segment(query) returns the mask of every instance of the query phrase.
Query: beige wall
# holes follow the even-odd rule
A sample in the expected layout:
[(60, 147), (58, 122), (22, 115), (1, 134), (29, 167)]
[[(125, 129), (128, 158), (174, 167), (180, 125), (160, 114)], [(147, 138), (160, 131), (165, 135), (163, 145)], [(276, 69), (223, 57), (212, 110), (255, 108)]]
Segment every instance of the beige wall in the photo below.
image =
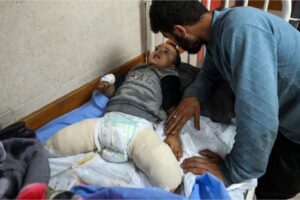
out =
[(80, 1), (75, 0), (61, 1), (8, 1), (0, 1), (0, 123), (2, 128), (73, 90), (117, 66), (141, 54), (143, 48), (142, 39), (143, 27), (142, 23), (144, 17), (141, 0), (114, 0)]

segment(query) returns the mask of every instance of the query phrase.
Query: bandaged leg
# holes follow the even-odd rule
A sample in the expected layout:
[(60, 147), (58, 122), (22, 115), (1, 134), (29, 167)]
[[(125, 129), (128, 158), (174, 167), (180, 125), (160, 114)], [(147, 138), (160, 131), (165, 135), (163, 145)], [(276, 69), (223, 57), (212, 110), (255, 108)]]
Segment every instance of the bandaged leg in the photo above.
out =
[(96, 149), (94, 138), (97, 122), (100, 119), (87, 119), (82, 121), (75, 124), (69, 126), (63, 129), (58, 132), (49, 140), (45, 143), (48, 149), (52, 150), (57, 153), (64, 156), (72, 155), (91, 151), (95, 149)]
[(180, 166), (171, 150), (168, 145), (163, 142), (153, 129), (147, 128), (149, 129), (145, 129), (137, 135), (131, 143), (129, 147), (129, 155), (132, 159), (138, 168), (144, 172), (153, 184), (166, 190), (169, 191), (173, 190), (177, 188), (181, 182), (182, 176)]

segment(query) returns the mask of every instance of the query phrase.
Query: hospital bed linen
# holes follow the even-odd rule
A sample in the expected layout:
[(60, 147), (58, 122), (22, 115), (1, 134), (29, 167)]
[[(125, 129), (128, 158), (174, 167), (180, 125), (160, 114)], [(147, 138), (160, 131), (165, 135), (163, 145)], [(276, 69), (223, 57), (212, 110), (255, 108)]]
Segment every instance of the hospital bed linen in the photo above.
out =
[[(116, 186), (143, 188), (152, 186), (145, 175), (136, 168), (132, 162), (129, 162), (121, 164), (109, 163), (105, 161), (98, 155), (85, 164), (51, 179), (49, 185), (57, 189), (71, 189), (73, 186), (82, 184), (97, 185), (103, 187), (118, 187)], [(193, 118), (185, 125), (181, 132), (181, 137), (183, 144), (184, 155), (182, 159), (193, 156), (198, 155), (199, 150), (208, 149), (219, 154), (222, 157), (229, 153), (232, 147), (234, 140), (236, 126), (232, 124), (231, 125), (212, 122), (210, 119), (202, 116), (200, 120), (201, 127), (200, 131), (194, 129), (193, 122)], [(37, 136), (43, 143), (52, 136), (59, 130), (69, 125), (87, 118), (101, 117), (104, 113), (105, 108), (108, 102), (107, 98), (97, 91), (94, 91), (91, 100), (82, 106), (52, 121), (37, 131)], [(78, 155), (60, 158), (50, 158), (51, 176), (56, 174), (71, 166), (77, 161), (88, 155), (86, 154), (80, 154)], [(239, 184), (235, 184), (228, 187), (227, 190), (233, 199), (243, 199), (243, 195), (245, 191), (255, 188), (256, 184), (256, 179), (251, 179)], [(186, 196), (190, 196), (197, 176), (188, 173), (184, 177), (184, 186), (182, 194)], [(156, 132), (164, 139), (164, 135), (163, 131), (164, 125), (162, 122), (157, 128)]]
[[(73, 186), (82, 184), (97, 185), (103, 187), (118, 187), (118, 186), (139, 188), (152, 187), (146, 176), (142, 172), (138, 170), (132, 162), (122, 163), (124, 164), (109, 163), (105, 161), (98, 155), (83, 165), (51, 179), (49, 185), (57, 189), (70, 190)], [(223, 157), (230, 151), (234, 142), (235, 129), (235, 125), (228, 125), (212, 122), (209, 118), (201, 117), (201, 130), (199, 131), (195, 130), (193, 126), (193, 118), (186, 124), (181, 133), (181, 137), (183, 145), (184, 153), (183, 159), (192, 156), (198, 155), (198, 151), (202, 149), (209, 149), (217, 153)], [(90, 153), (89, 153), (61, 158), (50, 158), (51, 177), (59, 173)], [(244, 199), (244, 194), (247, 190), (255, 188), (256, 184), (256, 179), (251, 179), (239, 184), (235, 184), (228, 187), (227, 190), (233, 199)], [(197, 176), (190, 173), (187, 173), (184, 177), (184, 186), (181, 193), (188, 198), (192, 193)], [(163, 138), (163, 122), (157, 127), (157, 133)]]

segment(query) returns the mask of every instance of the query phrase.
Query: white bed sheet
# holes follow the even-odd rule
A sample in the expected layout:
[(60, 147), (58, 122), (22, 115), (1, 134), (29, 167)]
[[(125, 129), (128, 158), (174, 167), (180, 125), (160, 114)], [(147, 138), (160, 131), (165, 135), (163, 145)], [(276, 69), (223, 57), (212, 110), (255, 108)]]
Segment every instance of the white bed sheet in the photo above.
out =
[[(120, 164), (106, 162), (97, 154), (94, 158), (82, 165), (50, 179), (49, 185), (53, 188), (67, 190), (76, 185), (87, 184), (98, 185), (104, 187), (112, 187), (117, 186), (142, 188), (152, 186), (145, 175), (141, 171), (136, 168), (132, 162), (128, 162)], [(200, 150), (208, 149), (219, 154), (222, 157), (229, 153), (233, 145), (236, 127), (233, 125), (222, 124), (213, 122), (208, 118), (201, 116), (200, 122), (201, 126), (201, 130), (197, 131), (194, 127), (192, 119), (185, 125), (181, 132), (181, 137), (183, 145), (184, 154), (182, 159), (197, 155)], [(77, 155), (60, 158), (50, 158), (51, 177), (73, 165), (77, 161), (91, 153)], [(251, 179), (239, 184), (234, 184), (228, 187), (227, 189), (232, 199), (244, 199), (244, 193), (248, 190), (253, 190), (257, 184), (257, 179)], [(184, 175), (184, 186), (182, 192), (182, 194), (188, 197), (190, 194), (194, 185), (195, 175), (189, 173)], [(164, 138), (163, 129), (163, 122), (158, 127), (156, 131), (162, 138)]]

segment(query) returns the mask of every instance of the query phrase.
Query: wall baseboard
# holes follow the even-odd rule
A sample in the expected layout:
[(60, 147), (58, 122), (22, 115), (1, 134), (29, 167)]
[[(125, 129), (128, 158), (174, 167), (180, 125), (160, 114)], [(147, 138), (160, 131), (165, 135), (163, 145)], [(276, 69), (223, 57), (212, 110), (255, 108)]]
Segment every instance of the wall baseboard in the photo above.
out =
[[(97, 88), (97, 84), (99, 79), (98, 78), (90, 82), (71, 92), (49, 104), (36, 111), (21, 119), (23, 121), (25, 121), (27, 127), (31, 128), (31, 129), (35, 130), (41, 127), (52, 120), (74, 109), (79, 107), (88, 101), (91, 97), (92, 92)], [(116, 77), (123, 75), (131, 68), (137, 65), (137, 64), (145, 62), (144, 55), (141, 55), (121, 65), (109, 72), (109, 73), (113, 73)]]

